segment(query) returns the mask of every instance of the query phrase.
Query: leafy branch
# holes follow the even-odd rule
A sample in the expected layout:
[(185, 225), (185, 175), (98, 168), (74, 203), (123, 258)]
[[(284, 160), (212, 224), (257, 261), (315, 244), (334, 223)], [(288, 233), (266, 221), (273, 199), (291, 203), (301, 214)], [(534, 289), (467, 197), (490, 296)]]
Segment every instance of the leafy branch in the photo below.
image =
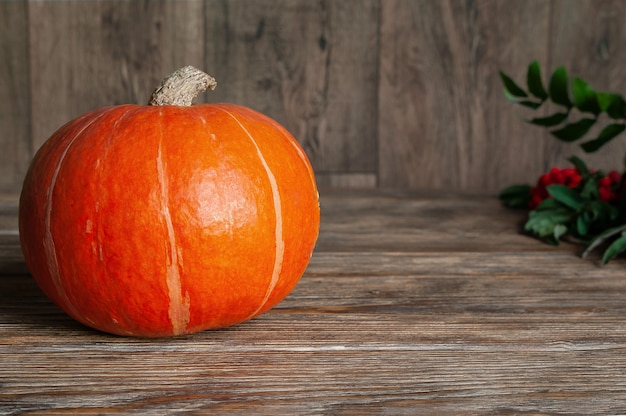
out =
[[(562, 237), (569, 236), (587, 246), (582, 256), (585, 257), (595, 249), (606, 246), (602, 258), (602, 265), (626, 250), (626, 193), (619, 182), (611, 185), (617, 191), (622, 191), (614, 202), (602, 199), (599, 184), (608, 177), (601, 171), (590, 171), (581, 159), (574, 156), (569, 159), (576, 167), (582, 178), (579, 184), (573, 188), (557, 183), (545, 186), (548, 196), (529, 212), (528, 218), (524, 226), (525, 231), (552, 245), (557, 245)], [(511, 208), (528, 208), (533, 189), (538, 189), (527, 185), (513, 185), (503, 190), (499, 196), (503, 204)], [(623, 175), (620, 182), (623, 183)]]
[[(544, 173), (535, 187), (528, 185), (513, 185), (503, 190), (498, 197), (507, 207), (530, 209), (524, 230), (555, 246), (564, 236), (570, 236), (588, 246), (581, 256), (586, 257), (590, 252), (600, 247), (604, 247), (602, 263), (606, 263), (617, 255), (626, 251), (626, 174), (613, 172), (606, 176), (602, 171), (591, 171), (580, 158), (574, 156), (569, 159), (575, 168), (561, 170), (557, 168), (552, 169), (553, 176)], [(528, 123), (546, 128), (557, 139), (566, 142), (574, 142), (582, 139), (601, 118), (608, 120), (597, 136), (583, 141), (580, 146), (586, 152), (595, 152), (626, 130), (626, 100), (619, 94), (594, 91), (583, 79), (573, 77), (571, 84), (565, 67), (558, 67), (551, 76), (546, 88), (543, 83), (539, 64), (535, 61), (530, 64), (527, 71), (526, 89), (522, 88), (506, 74), (500, 70), (506, 98), (513, 103), (536, 111), (549, 102), (558, 109), (550, 115), (525, 119)]]
[[(532, 124), (550, 129), (550, 133), (559, 140), (566, 142), (573, 142), (583, 138), (598, 121), (603, 114), (610, 120), (595, 138), (582, 142), (581, 147), (586, 152), (595, 152), (626, 130), (626, 100), (619, 94), (602, 92), (598, 92), (591, 88), (588, 83), (577, 77), (572, 78), (570, 95), (569, 75), (564, 67), (557, 68), (550, 77), (547, 88), (544, 87), (539, 64), (535, 61), (528, 66), (526, 83), (527, 89), (523, 89), (509, 76), (503, 72), (499, 73), (504, 86), (505, 95), (508, 100), (516, 104), (535, 110), (539, 109), (547, 102), (553, 102), (559, 109), (551, 115), (524, 120)], [(576, 112), (580, 117), (572, 121)]]

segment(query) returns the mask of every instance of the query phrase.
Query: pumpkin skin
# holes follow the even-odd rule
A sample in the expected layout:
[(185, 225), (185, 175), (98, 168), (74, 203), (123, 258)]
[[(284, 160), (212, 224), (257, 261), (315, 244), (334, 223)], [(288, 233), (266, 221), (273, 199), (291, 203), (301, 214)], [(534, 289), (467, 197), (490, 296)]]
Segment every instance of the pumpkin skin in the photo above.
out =
[(186, 107), (173, 105), (159, 106), (121, 105), (94, 110), (62, 126), (37, 152), (26, 175), (20, 200), (19, 225), (21, 244), (27, 266), (44, 293), (71, 317), (86, 325), (113, 334), (144, 337), (163, 337), (227, 327), (250, 319), (272, 308), (291, 292), (306, 269), (316, 243), (320, 218), (318, 194), (311, 165), (297, 141), (278, 122), (248, 108), (230, 104), (202, 104)]

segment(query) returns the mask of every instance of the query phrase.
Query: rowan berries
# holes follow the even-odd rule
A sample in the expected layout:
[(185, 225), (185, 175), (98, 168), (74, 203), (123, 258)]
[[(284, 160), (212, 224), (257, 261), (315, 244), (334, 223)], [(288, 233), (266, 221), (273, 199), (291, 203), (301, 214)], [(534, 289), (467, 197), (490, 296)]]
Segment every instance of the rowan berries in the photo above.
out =
[(551, 185), (558, 184), (564, 185), (574, 189), (580, 184), (582, 177), (576, 169), (572, 168), (561, 169), (554, 167), (547, 173), (541, 175), (537, 182), (536, 186), (531, 189), (531, 199), (529, 203), (529, 209), (535, 209), (544, 199), (549, 198), (549, 195), (546, 188)]
[[(568, 168), (562, 169), (554, 167), (547, 172), (540, 176), (536, 184), (530, 191), (531, 197), (529, 204), (529, 209), (534, 209), (544, 200), (550, 197), (546, 187), (557, 184), (564, 185), (572, 189), (578, 188), (582, 180), (582, 175), (574, 168)], [(617, 201), (624, 190), (626, 190), (626, 182), (618, 171), (612, 170), (605, 176), (601, 177), (598, 181), (598, 196), (600, 200), (611, 203)], [(592, 173), (596, 171), (591, 170)]]
[(598, 191), (600, 199), (606, 202), (614, 202), (619, 199), (619, 195), (623, 189), (622, 176), (616, 171), (612, 169), (607, 176), (601, 178), (598, 182)]

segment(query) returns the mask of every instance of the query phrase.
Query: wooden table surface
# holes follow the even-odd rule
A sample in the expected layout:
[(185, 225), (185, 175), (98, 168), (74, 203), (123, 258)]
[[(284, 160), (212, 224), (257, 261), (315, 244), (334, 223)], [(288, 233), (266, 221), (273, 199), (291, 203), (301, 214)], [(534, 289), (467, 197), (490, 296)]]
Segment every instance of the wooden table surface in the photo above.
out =
[(602, 268), (595, 259), (579, 259), (579, 245), (548, 246), (518, 233), (524, 214), (502, 208), (493, 196), (387, 191), (321, 191), (322, 231), (310, 266), (295, 290), (276, 308), (252, 321), (224, 330), (160, 340), (122, 338), (89, 330), (65, 316), (41, 294), (27, 273), (20, 254), (15, 223), (15, 201), (3, 200), (0, 212), (0, 260), (0, 414), (269, 414), (273, 415), (320, 414), (330, 415), (395, 414), (457, 415), (472, 414), (625, 414), (626, 404), (626, 261), (617, 260)]

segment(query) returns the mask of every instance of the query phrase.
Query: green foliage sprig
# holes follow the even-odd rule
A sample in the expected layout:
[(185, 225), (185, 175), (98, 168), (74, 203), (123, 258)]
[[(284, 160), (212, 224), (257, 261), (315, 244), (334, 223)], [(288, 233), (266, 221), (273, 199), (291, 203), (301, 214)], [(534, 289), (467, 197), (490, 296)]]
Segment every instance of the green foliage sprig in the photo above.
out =
[[(577, 182), (573, 187), (555, 182), (544, 187), (545, 198), (530, 210), (524, 230), (551, 244), (557, 244), (563, 237), (570, 236), (587, 246), (582, 255), (586, 256), (598, 247), (604, 247), (602, 258), (603, 265), (626, 249), (626, 176), (623, 172), (615, 183), (608, 186), (604, 172), (590, 170), (580, 158), (571, 156), (570, 160), (579, 176)], [(574, 77), (570, 85), (568, 73), (564, 67), (560, 67), (553, 72), (545, 89), (539, 64), (535, 61), (530, 64), (527, 71), (526, 89), (521, 88), (512, 78), (503, 72), (499, 72), (506, 98), (513, 103), (535, 110), (542, 108), (549, 101), (558, 109), (550, 115), (525, 119), (527, 123), (547, 128), (554, 137), (565, 142), (574, 142), (584, 138), (596, 123), (604, 121), (605, 125), (595, 137), (582, 141), (581, 148), (586, 152), (595, 152), (626, 130), (626, 100), (619, 94), (594, 91), (583, 79)], [(527, 185), (514, 185), (503, 190), (498, 197), (508, 207), (530, 209), (533, 192), (537, 191), (539, 184), (534, 187)], [(607, 199), (606, 192), (613, 192), (613, 198)], [(600, 190), (603, 177), (605, 190)]]
[[(577, 77), (572, 78), (570, 93), (568, 73), (564, 67), (558, 67), (550, 77), (547, 90), (542, 80), (540, 65), (535, 61), (529, 65), (527, 72), (527, 91), (520, 87), (513, 79), (503, 72), (499, 73), (504, 86), (505, 96), (509, 101), (534, 110), (541, 108), (547, 102), (553, 102), (559, 109), (551, 115), (526, 119), (531, 124), (548, 128), (553, 136), (564, 142), (573, 142), (583, 138), (603, 115), (607, 116), (609, 121), (595, 138), (585, 141), (580, 145), (585, 152), (595, 152), (607, 143), (626, 130), (626, 101), (620, 94), (603, 92), (598, 92), (591, 88), (588, 83)], [(571, 119), (576, 112), (580, 117), (575, 120)]]

